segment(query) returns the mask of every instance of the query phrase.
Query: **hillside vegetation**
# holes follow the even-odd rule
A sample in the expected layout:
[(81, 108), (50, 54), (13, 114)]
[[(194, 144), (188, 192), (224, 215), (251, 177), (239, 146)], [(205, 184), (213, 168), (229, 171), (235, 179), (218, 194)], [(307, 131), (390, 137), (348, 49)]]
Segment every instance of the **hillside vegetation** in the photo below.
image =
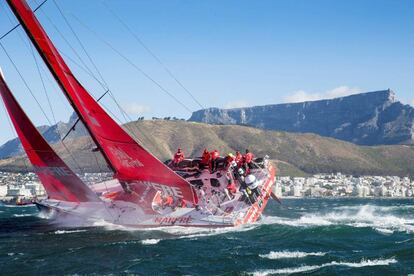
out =
[[(140, 140), (144, 146), (161, 160), (169, 159), (178, 147), (182, 148), (187, 156), (199, 156), (204, 148), (219, 150), (223, 155), (237, 150), (244, 151), (247, 147), (257, 156), (269, 155), (278, 165), (280, 175), (303, 175), (317, 173), (332, 173), (339, 172), (356, 175), (387, 175), (414, 176), (414, 147), (409, 145), (373, 146), (360, 146), (331, 138), (322, 137), (314, 134), (303, 134), (274, 131), (268, 131), (250, 127), (234, 125), (212, 125), (194, 122), (176, 121), (160, 121), (137, 121), (126, 124), (125, 128)], [(79, 171), (79, 167), (84, 171), (103, 171), (108, 169), (100, 153), (91, 152), (94, 147), (90, 138), (81, 137), (71, 140), (65, 141), (66, 147), (70, 149), (71, 155), (59, 142), (53, 146), (75, 171)], [(0, 170), (27, 170), (27, 161), (23, 156), (0, 160)]]

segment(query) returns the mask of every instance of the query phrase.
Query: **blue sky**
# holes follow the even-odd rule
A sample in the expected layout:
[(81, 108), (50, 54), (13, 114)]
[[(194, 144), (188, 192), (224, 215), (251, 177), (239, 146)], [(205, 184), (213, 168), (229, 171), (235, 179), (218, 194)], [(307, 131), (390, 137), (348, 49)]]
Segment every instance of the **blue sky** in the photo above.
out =
[[(367, 1), (295, 1), (240, 1), (150, 0), (146, 1), (56, 0), (101, 72), (120, 105), (134, 118), (141, 116), (175, 116), (187, 119), (191, 114), (171, 98), (82, 26), (75, 18), (73, 14), (107, 41), (182, 102), (192, 111), (200, 108), (186, 93), (120, 24), (102, 3), (106, 4), (120, 16), (175, 75), (203, 106), (234, 107), (317, 99), (392, 88), (400, 100), (414, 105), (414, 81), (412, 75), (414, 71), (414, 1)], [(37, 55), (37, 59), (46, 85), (47, 95), (44, 90), (26, 37), (20, 29), (1, 41), (25, 78), (50, 121), (61, 120), (66, 121), (72, 111)], [(76, 40), (59, 14), (53, 0), (49, 0), (36, 14), (59, 49), (73, 60), (78, 60), (75, 54), (52, 25), (51, 20), (88, 66), (92, 67)], [(12, 90), (36, 125), (47, 124), (47, 120), (3, 52), (0, 50), (0, 65)], [(85, 86), (96, 98), (105, 90), (71, 61), (67, 60), (69, 65)], [(0, 34), (7, 32), (16, 22), (4, 0), (0, 0)], [(0, 110), (0, 143), (14, 136), (4, 112)], [(110, 97), (105, 97), (103, 104), (117, 117), (124, 121)], [(36, 6), (36, 1), (30, 0), (31, 7)], [(47, 98), (51, 103), (51, 111)]]

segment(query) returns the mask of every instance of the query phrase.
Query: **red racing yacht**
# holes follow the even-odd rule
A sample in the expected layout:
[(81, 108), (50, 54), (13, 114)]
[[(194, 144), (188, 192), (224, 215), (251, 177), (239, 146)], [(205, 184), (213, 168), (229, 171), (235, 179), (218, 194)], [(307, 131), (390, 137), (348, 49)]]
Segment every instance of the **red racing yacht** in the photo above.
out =
[[(236, 162), (228, 162), (222, 157), (213, 171), (209, 166), (201, 166), (199, 159), (185, 160), (171, 167), (160, 161), (129, 135), (101, 106), (88, 92), (75, 77), (46, 33), (32, 10), (24, 0), (7, 0), (7, 2), (73, 108), (113, 172), (113, 180), (88, 186), (71, 170), (46, 142), (30, 121), (14, 98), (2, 76), (0, 83), (0, 92), (14, 126), (31, 163), (48, 193), (48, 198), (35, 203), (42, 209), (52, 211), (58, 215), (71, 215), (88, 221), (101, 220), (116, 224), (135, 227), (177, 226), (222, 227), (251, 223), (259, 219), (269, 199), (274, 196), (272, 192), (275, 180), (275, 169), (267, 157), (253, 160), (245, 169)], [(231, 192), (227, 189), (230, 182), (234, 187)]]

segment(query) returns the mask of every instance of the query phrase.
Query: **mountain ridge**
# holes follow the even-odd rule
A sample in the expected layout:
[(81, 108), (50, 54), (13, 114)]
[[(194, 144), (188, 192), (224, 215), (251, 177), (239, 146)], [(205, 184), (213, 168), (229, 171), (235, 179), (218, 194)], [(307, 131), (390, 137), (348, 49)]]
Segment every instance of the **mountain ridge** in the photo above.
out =
[[(372, 146), (361, 146), (331, 138), (308, 133), (304, 134), (265, 130), (246, 126), (230, 125), (213, 125), (195, 122), (155, 120), (157, 121), (135, 121), (123, 126), (142, 141), (142, 145), (162, 161), (171, 158), (177, 148), (181, 147), (187, 156), (200, 156), (206, 146), (209, 150), (218, 149), (223, 156), (228, 153), (248, 148), (257, 156), (269, 155), (279, 168), (279, 175), (304, 175), (318, 173), (334, 173), (338, 172), (355, 175), (383, 175), (414, 176), (414, 146), (402, 145)], [(70, 138), (67, 142), (70, 146), (71, 154), (59, 143), (53, 145), (61, 157), (76, 171), (109, 171), (105, 161), (99, 153), (93, 151), (94, 145), (89, 137)], [(16, 157), (0, 160), (0, 170), (16, 171), (14, 170), (24, 171), (28, 163), (23, 155)]]
[(323, 136), (330, 137), (362, 145), (412, 144), (414, 135), (414, 108), (397, 101), (394, 92), (389, 89), (385, 90), (356, 94), (338, 98), (297, 103), (275, 104), (231, 109), (211, 108), (204, 109), (193, 112), (189, 121), (201, 122), (212, 124), (230, 124), (247, 125), (264, 129), (303, 133), (313, 133)]

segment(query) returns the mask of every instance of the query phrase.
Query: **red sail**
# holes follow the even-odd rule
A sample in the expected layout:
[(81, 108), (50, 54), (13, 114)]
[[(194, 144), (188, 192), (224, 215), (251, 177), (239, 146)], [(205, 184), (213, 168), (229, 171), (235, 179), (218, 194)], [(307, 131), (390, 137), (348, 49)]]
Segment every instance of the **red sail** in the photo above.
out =
[(194, 194), (190, 184), (170, 169), (148, 152), (126, 133), (124, 129), (118, 125), (90, 95), (82, 85), (78, 82), (49, 38), (30, 8), (24, 0), (6, 0), (52, 73), (81, 119), (87, 127), (93, 138), (109, 163), (116, 173), (116, 177), (121, 181), (141, 183), (145, 185), (150, 186), (165, 193), (180, 197), (188, 201), (195, 202)]
[(52, 199), (74, 202), (83, 202), (100, 201), (96, 194), (64, 163), (45, 140), (24, 112), (12, 94), (4, 79), (0, 73), (0, 93), (13, 124), (30, 161), (35, 169), (35, 171), (46, 190), (48, 195)]

